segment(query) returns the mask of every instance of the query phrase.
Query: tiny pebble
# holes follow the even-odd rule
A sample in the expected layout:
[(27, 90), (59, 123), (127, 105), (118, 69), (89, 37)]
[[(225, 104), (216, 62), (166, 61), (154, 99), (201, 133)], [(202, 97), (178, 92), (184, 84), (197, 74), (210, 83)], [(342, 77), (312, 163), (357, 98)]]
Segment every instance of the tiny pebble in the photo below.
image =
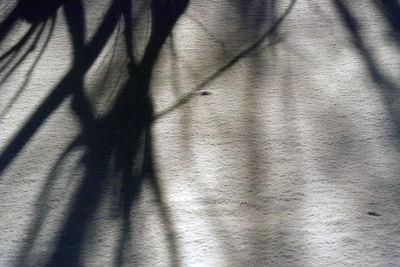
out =
[(381, 215), (375, 212), (368, 212), (368, 215), (375, 216), (381, 216)]
[(200, 93), (202, 94), (200, 95), (207, 96), (205, 95), (210, 95), (211, 93), (212, 92), (204, 91)]

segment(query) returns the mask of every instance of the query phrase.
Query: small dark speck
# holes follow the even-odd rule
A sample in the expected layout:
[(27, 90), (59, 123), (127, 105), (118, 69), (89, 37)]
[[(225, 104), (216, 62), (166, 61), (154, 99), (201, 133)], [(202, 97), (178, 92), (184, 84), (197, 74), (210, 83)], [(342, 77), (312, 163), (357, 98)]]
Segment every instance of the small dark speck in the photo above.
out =
[(208, 91), (202, 91), (200, 94), (203, 96), (209, 95), (212, 93)]
[(375, 216), (381, 216), (381, 215), (375, 212), (368, 212), (368, 215)]

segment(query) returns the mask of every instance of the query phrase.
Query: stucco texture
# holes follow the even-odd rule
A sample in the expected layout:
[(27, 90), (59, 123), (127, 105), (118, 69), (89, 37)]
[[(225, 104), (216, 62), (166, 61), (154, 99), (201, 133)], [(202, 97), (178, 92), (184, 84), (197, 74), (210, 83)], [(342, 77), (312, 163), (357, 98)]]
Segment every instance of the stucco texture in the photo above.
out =
[(245, 1), (215, 0), (145, 1), (114, 0), (56, 1), (31, 1), (0, 1), (0, 266), (400, 266), (400, 5), (398, 1), (302, 0), (261, 0)]

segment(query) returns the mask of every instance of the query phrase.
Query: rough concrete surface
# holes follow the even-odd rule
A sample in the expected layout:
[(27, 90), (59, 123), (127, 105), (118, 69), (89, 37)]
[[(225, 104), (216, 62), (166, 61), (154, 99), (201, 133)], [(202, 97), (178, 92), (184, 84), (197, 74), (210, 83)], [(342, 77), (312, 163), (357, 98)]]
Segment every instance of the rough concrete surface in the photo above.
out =
[(59, 1), (41, 0), (37, 6), (15, 1), (0, 1), (0, 266), (400, 266), (400, 5), (398, 1), (302, 0), (261, 0), (245, 1), (215, 0), (147, 1), (111, 0)]

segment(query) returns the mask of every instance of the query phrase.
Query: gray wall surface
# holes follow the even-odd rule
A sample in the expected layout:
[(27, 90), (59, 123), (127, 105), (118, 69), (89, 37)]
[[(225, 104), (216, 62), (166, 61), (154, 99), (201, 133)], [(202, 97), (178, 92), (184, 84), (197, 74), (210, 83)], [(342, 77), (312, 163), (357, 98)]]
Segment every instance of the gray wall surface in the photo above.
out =
[(165, 1), (95, 0), (21, 1), (0, 1), (0, 266), (398, 266), (400, 262), (400, 7), (399, 1), (301, 0), (217, 0), (209, 1), (195, 0)]

